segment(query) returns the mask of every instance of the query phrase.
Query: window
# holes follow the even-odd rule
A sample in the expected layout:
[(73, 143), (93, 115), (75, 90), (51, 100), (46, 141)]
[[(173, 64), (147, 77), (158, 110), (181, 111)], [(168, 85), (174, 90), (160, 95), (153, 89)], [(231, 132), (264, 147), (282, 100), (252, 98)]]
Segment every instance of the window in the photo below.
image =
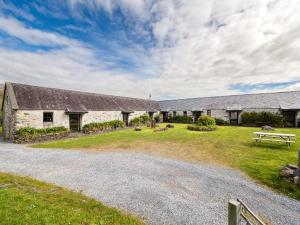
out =
[(183, 111), (184, 118), (185, 117), (187, 117), (187, 111)]
[(211, 110), (207, 110), (207, 115), (210, 116), (211, 116)]
[(43, 122), (53, 122), (53, 112), (44, 112), (43, 115)]
[(173, 111), (173, 117), (177, 116), (176, 115), (176, 111)]

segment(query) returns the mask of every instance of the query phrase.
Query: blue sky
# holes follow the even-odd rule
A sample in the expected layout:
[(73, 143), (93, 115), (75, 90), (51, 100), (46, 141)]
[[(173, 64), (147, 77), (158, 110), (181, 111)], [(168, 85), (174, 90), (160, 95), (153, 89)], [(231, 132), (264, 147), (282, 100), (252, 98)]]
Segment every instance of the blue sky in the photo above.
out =
[(287, 1), (281, 0), (225, 0), (221, 2), (210, 0), (192, 0), (188, 1), (178, 0), (86, 0), (16, 1), (0, 0), (0, 76), (1, 82), (9, 81), (62, 88), (138, 97), (148, 97), (150, 92), (154, 99), (178, 98), (273, 91), (300, 90), (299, 73), (300, 20), (297, 14), (300, 9), (300, 3), (296, 0)]

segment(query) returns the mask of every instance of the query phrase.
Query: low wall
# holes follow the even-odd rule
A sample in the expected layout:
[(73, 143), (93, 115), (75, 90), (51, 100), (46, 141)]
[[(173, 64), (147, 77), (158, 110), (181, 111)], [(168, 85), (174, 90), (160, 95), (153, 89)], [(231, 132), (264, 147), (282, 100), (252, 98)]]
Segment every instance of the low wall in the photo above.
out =
[(66, 138), (70, 136), (72, 134), (69, 132), (59, 132), (61, 133), (48, 134), (32, 137), (20, 137), (16, 135), (13, 142), (18, 144), (35, 143), (48, 141), (53, 140), (57, 140)]

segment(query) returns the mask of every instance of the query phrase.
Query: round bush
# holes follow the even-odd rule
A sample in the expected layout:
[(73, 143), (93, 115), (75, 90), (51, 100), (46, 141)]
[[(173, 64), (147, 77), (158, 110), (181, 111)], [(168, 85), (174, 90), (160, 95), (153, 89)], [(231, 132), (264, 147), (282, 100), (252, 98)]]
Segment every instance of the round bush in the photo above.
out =
[(200, 126), (215, 126), (216, 124), (215, 118), (208, 116), (200, 116), (196, 122), (197, 125)]

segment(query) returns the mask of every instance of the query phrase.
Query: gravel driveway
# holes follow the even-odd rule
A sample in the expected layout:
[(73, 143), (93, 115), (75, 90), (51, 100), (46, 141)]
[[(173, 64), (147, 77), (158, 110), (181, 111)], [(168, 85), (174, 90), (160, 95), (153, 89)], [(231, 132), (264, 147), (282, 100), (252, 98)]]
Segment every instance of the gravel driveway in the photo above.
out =
[(245, 201), (254, 211), (259, 212), (272, 220), (273, 224), (292, 225), (300, 225), (300, 201), (293, 200), (260, 187), (236, 171), (213, 166), (195, 165), (183, 162), (134, 153), (89, 153), (77, 151), (62, 150), (31, 149), (21, 145), (0, 143), (0, 171), (26, 175), (75, 190), (82, 190), (86, 195), (96, 198), (109, 205), (137, 214), (149, 224), (186, 224), (223, 225), (227, 223), (227, 201), (232, 198), (239, 198)]

